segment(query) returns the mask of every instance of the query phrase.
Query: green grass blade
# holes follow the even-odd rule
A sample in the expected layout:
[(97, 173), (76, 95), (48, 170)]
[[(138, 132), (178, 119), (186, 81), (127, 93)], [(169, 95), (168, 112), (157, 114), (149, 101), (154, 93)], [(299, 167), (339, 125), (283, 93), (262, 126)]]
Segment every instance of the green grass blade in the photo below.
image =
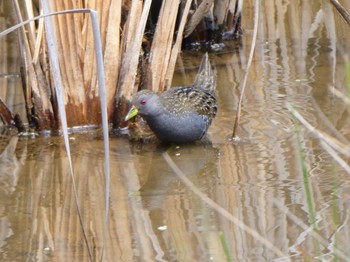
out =
[(220, 232), (219, 235), (222, 245), (224, 249), (225, 254), (228, 262), (233, 261), (231, 256), (229, 248), (227, 244), (227, 242), (223, 233), (224, 232)]
[[(305, 195), (307, 204), (309, 219), (311, 227), (314, 232), (318, 233), (316, 222), (316, 213), (311, 183), (310, 180), (310, 175), (308, 169), (304, 150), (302, 145), (301, 134), (300, 126), (298, 124), (296, 120), (293, 115), (293, 120), (295, 128), (296, 140), (299, 157), (302, 171), (304, 188)], [(315, 246), (316, 250), (320, 255), (320, 244), (319, 240), (315, 239)]]
[(345, 74), (347, 89), (347, 94), (349, 98), (350, 96), (350, 67), (348, 58), (346, 56), (345, 63)]

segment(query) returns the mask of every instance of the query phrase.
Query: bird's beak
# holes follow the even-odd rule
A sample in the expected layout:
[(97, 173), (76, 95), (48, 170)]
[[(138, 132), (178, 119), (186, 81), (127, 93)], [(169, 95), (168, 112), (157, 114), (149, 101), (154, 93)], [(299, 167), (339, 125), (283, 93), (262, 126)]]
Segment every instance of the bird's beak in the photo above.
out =
[(134, 106), (132, 106), (125, 118), (125, 121), (127, 121), (134, 117), (138, 114), (138, 108)]

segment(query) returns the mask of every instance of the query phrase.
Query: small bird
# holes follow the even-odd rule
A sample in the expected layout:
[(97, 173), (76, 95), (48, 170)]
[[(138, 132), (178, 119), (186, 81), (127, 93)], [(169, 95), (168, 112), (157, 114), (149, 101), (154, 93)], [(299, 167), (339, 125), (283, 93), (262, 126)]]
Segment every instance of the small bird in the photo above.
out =
[(145, 119), (150, 128), (159, 139), (164, 142), (183, 143), (193, 142), (202, 138), (206, 134), (211, 123), (217, 112), (217, 102), (215, 94), (216, 84), (216, 76), (212, 69), (208, 57), (207, 52), (203, 57), (197, 76), (192, 86), (178, 87), (171, 88), (159, 95), (153, 91), (147, 90), (142, 90), (135, 94), (132, 103), (132, 107), (125, 118), (125, 122), (139, 114), (144, 119)]

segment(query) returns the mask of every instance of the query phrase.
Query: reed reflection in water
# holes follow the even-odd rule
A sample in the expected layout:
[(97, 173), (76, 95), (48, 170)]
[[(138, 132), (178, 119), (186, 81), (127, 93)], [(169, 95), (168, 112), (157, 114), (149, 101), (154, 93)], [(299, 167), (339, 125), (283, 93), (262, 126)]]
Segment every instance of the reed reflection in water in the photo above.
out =
[[(326, 1), (264, 1), (261, 6), (260, 36), (243, 104), (239, 136), (243, 139), (236, 145), (226, 139), (230, 136), (241, 83), (244, 75), (252, 25), (250, 9), (245, 7), (244, 25), (245, 31), (242, 48), (230, 47), (230, 51), (212, 54), (210, 58), (217, 67), (219, 112), (209, 131), (211, 142), (175, 147), (160, 147), (129, 142), (127, 138), (111, 138), (111, 197), (109, 231), (105, 256), (106, 261), (226, 261), (229, 255), (234, 261), (305, 260), (349, 260), (349, 177), (321, 145), (317, 138), (300, 126), (300, 142), (296, 135), (296, 123), (286, 105), (287, 101), (316, 128), (349, 146), (349, 120), (348, 105), (331, 91), (335, 88), (346, 94), (344, 54), (350, 50), (349, 29)], [(8, 139), (0, 137), (0, 261), (89, 261), (76, 212), (66, 155), (61, 137), (46, 138), (41, 137), (34, 140)], [(83, 135), (71, 135), (74, 170), (82, 213), (94, 257), (100, 258), (104, 219), (104, 202), (103, 145), (98, 135), (88, 133)], [(205, 194), (280, 250), (285, 256), (278, 255), (240, 227), (208, 206), (189, 188), (184, 185), (162, 156), (166, 151), (188, 179)], [(179, 58), (173, 85), (192, 84), (202, 55), (183, 53)], [(303, 150), (308, 181), (303, 176), (301, 156), (298, 143)], [(316, 231), (323, 239), (314, 237)]]

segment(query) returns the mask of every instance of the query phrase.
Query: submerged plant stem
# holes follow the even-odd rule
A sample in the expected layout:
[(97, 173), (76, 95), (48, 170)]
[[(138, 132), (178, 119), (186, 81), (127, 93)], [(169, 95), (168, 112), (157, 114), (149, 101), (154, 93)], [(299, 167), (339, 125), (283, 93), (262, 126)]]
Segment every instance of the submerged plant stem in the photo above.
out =
[(237, 107), (236, 115), (234, 124), (233, 131), (231, 138), (233, 140), (238, 140), (237, 131), (240, 119), (242, 102), (246, 85), (247, 83), (249, 72), (250, 66), (252, 61), (256, 43), (258, 27), (260, 4), (260, 0), (255, 0), (254, 19), (254, 26), (252, 42), (248, 61), (246, 69), (246, 71), (242, 85), (241, 93)]
[(280, 257), (285, 257), (287, 262), (291, 260), (279, 249), (272, 243), (261, 235), (256, 231), (249, 227), (240, 220), (234, 216), (207, 196), (197, 187), (193, 184), (179, 168), (171, 158), (167, 152), (164, 152), (162, 155), (164, 159), (169, 166), (173, 171), (186, 186), (203, 201), (212, 208), (228, 220), (237, 226), (250, 235), (256, 240), (260, 242), (268, 248), (275, 254)]
[[(299, 125), (296, 123), (296, 119), (294, 118), (293, 118), (295, 129), (297, 143), (297, 147), (299, 155), (300, 162), (302, 170), (303, 179), (304, 185), (304, 190), (306, 198), (308, 211), (309, 213), (309, 219), (311, 226), (312, 230), (317, 233), (318, 233), (318, 231), (316, 223), (316, 219), (315, 202), (313, 196), (312, 187), (310, 181), (310, 176), (306, 162), (306, 159), (304, 150), (302, 146), (301, 133)], [(320, 244), (319, 240), (315, 239), (315, 245), (318, 253), (320, 253)]]
[(223, 232), (220, 232), (219, 234), (221, 242), (223, 246), (225, 253), (228, 262), (233, 261), (232, 257), (231, 256), (229, 248), (227, 242), (225, 238), (225, 236)]
[(309, 174), (308, 169), (306, 163), (305, 155), (301, 142), (300, 126), (295, 123), (295, 130), (297, 141), (297, 145), (302, 171), (303, 176), (304, 188), (306, 196), (309, 213), (310, 222), (313, 228), (316, 229), (315, 226), (316, 219), (315, 212), (314, 203), (311, 185), (310, 184)]

